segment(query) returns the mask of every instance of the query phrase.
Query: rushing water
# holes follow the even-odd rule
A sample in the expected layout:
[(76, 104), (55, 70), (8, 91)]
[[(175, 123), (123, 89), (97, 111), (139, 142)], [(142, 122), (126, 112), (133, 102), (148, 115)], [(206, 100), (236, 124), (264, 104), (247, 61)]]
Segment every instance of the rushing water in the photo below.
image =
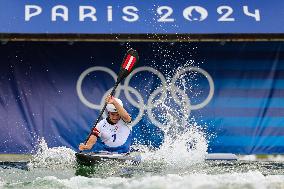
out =
[[(76, 165), (74, 151), (65, 147), (49, 148), (42, 138), (37, 152), (29, 163), (7, 164), (0, 165), (0, 188), (135, 188), (139, 189), (152, 188), (191, 188), (195, 189), (220, 188), (230, 188), (237, 189), (241, 188), (258, 189), (266, 188), (273, 189), (284, 189), (284, 162), (252, 161), (205, 161), (204, 156), (206, 153), (207, 144), (201, 132), (196, 128), (189, 130), (174, 141), (166, 141), (160, 149), (155, 150), (140, 146), (142, 153), (142, 162), (138, 165), (133, 165), (125, 163), (111, 162), (107, 162), (91, 167)], [(196, 144), (189, 149), (185, 142), (188, 136), (193, 137)]]

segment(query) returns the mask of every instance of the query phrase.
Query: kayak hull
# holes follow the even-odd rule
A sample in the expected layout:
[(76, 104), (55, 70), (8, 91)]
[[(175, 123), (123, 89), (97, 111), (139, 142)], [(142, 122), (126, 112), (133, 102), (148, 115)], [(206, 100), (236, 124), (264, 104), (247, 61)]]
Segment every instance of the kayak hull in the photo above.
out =
[(125, 162), (129, 162), (134, 164), (138, 164), (141, 162), (141, 158), (140, 154), (128, 154), (130, 153), (125, 154), (121, 154), (103, 153), (84, 153), (80, 152), (82, 153), (77, 153), (75, 154), (77, 163), (80, 165), (85, 165), (89, 166), (97, 164), (104, 161), (112, 161)]

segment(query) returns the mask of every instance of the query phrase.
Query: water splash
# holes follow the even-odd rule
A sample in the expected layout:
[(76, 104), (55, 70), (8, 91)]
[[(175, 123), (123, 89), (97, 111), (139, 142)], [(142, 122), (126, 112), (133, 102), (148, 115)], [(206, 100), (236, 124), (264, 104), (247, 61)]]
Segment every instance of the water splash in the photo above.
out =
[(56, 169), (69, 168), (74, 166), (75, 164), (75, 151), (69, 148), (63, 146), (59, 147), (57, 147), (49, 148), (44, 138), (40, 138), (38, 142), (38, 146), (35, 155), (33, 155), (31, 162), (28, 164), (29, 168), (43, 168)]
[(145, 147), (137, 146), (133, 148), (138, 149), (143, 152), (142, 155), (142, 162), (144, 167), (146, 163), (159, 168), (159, 165), (164, 164), (170, 168), (184, 168), (196, 163), (203, 162), (207, 153), (208, 145), (208, 140), (211, 136), (205, 132), (206, 128), (206, 124), (198, 125), (197, 121), (192, 117), (189, 116), (190, 112), (188, 104), (185, 102), (189, 99), (184, 97), (186, 96), (182, 94), (179, 97), (179, 103), (174, 103), (172, 95), (167, 95), (163, 100), (159, 99), (153, 103), (159, 102), (158, 104), (154, 109), (151, 116), (155, 116), (155, 120), (159, 120), (162, 126), (161, 128), (164, 134), (164, 138), (163, 143), (159, 148), (153, 149)]
[[(186, 166), (187, 167), (193, 164), (204, 161), (208, 148), (208, 139), (215, 136), (209, 135), (205, 132), (207, 125), (205, 124), (200, 125), (194, 117), (190, 115), (192, 110), (191, 102), (197, 103), (199, 98), (197, 96), (205, 92), (199, 86), (199, 81), (205, 78), (201, 78), (199, 73), (193, 70), (185, 72), (176, 79), (175, 82), (172, 82), (172, 77), (177, 72), (181, 72), (188, 68), (197, 68), (200, 66), (193, 60), (188, 60), (178, 51), (172, 51), (171, 48), (161, 48), (158, 44), (157, 56), (166, 56), (161, 60), (164, 60), (163, 69), (166, 70), (166, 76), (167, 84), (166, 91), (161, 90), (161, 98), (149, 99), (155, 106), (150, 109), (154, 111), (148, 111), (149, 117), (154, 117), (157, 122), (152, 124), (159, 125), (163, 125), (159, 127), (164, 131), (164, 139), (163, 143), (159, 148), (154, 150), (148, 149), (143, 149), (142, 159), (147, 162), (163, 162), (168, 166), (181, 168)], [(172, 69), (173, 62), (178, 65), (178, 69)], [(198, 91), (199, 88), (202, 91)]]
[(207, 153), (208, 145), (205, 135), (201, 130), (196, 124), (192, 124), (189, 128), (185, 130), (181, 133), (177, 134), (174, 136), (171, 134), (165, 135), (164, 142), (160, 148), (156, 150), (146, 150), (146, 153), (142, 153), (142, 160), (148, 162), (156, 163), (159, 162), (166, 163), (167, 166), (174, 167), (187, 167), (193, 164), (203, 162)]
[[(189, 100), (186, 95), (180, 93), (179, 98), (179, 103), (174, 105), (173, 100), (173, 95), (167, 95), (164, 101), (160, 101), (158, 106), (155, 107), (160, 110), (155, 113), (160, 121), (164, 125), (163, 129), (164, 133), (164, 141), (162, 145), (157, 149), (153, 150), (145, 150), (141, 157), (144, 161), (153, 163), (158, 162), (162, 162), (171, 167), (181, 168), (189, 166), (196, 163), (203, 162), (207, 153), (208, 145), (207, 141), (208, 137), (204, 131), (207, 125), (199, 126), (193, 117), (189, 118), (190, 111), (189, 106), (187, 102)], [(175, 89), (174, 92), (178, 92)]]

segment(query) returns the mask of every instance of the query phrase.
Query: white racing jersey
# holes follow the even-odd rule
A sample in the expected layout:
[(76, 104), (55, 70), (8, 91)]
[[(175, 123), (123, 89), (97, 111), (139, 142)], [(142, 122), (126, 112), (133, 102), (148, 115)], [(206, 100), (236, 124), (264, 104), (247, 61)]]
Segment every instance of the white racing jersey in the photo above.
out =
[(102, 119), (97, 125), (94, 129), (93, 132), (94, 135), (100, 138), (103, 144), (104, 145), (103, 150), (113, 152), (124, 153), (128, 152), (130, 147), (131, 141), (131, 128), (130, 124), (125, 122), (121, 119), (115, 124), (111, 124), (106, 120), (108, 119)]

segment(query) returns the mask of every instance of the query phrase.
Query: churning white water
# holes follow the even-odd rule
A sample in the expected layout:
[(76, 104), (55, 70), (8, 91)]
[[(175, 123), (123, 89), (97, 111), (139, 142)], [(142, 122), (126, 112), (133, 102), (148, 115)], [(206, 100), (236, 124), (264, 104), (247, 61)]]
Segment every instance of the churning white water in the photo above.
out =
[(44, 138), (40, 138), (39, 141), (36, 153), (28, 164), (29, 168), (49, 168), (49, 169), (53, 168), (55, 169), (66, 168), (74, 166), (75, 162), (75, 151), (69, 148), (62, 146), (63, 147), (58, 147), (48, 148), (48, 146)]

